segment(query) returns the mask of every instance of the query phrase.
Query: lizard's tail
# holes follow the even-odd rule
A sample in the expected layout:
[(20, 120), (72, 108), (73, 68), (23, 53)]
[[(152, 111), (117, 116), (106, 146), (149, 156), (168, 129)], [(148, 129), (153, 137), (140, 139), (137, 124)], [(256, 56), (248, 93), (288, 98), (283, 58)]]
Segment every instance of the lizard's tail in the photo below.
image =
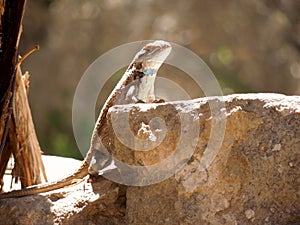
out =
[(74, 184), (74, 180), (81, 179), (88, 175), (88, 170), (89, 164), (85, 161), (84, 161), (81, 166), (76, 172), (69, 176), (63, 179), (53, 182), (48, 182), (48, 183), (31, 186), (21, 190), (16, 190), (0, 194), (0, 199), (10, 198), (21, 197), (36, 194), (50, 191)]

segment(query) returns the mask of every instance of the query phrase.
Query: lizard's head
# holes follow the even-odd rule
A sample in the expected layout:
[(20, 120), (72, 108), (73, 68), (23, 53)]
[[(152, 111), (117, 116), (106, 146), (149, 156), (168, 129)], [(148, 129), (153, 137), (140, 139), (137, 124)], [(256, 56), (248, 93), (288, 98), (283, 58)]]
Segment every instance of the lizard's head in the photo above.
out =
[(134, 59), (136, 69), (141, 72), (142, 72), (146, 75), (156, 74), (157, 71), (170, 53), (172, 48), (170, 44), (171, 43), (169, 43), (165, 41), (156, 41), (151, 43), (150, 43), (143, 47), (143, 49), (139, 52), (137, 54)]
[(138, 88), (136, 96), (139, 100), (146, 102), (151, 102), (155, 100), (154, 91), (154, 81), (158, 70), (170, 53), (172, 48), (169, 42), (162, 41), (155, 41), (144, 46), (142, 50), (137, 53), (133, 61), (134, 70), (135, 70), (134, 74), (134, 78), (138, 83)]

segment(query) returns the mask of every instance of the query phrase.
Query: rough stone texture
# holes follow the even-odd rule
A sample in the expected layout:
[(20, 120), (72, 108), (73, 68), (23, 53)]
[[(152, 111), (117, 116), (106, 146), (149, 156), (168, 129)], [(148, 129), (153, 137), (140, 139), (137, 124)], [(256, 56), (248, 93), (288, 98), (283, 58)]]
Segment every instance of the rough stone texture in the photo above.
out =
[[(50, 182), (65, 178), (67, 176), (77, 169), (81, 165), (81, 161), (76, 159), (63, 157), (48, 155), (42, 155), (42, 158), (43, 162), (46, 172), (48, 181)], [(19, 182), (12, 182), (12, 177), (11, 175), (14, 164), (14, 162), (12, 158), (10, 158), (10, 160), (6, 169), (6, 173), (3, 178), (4, 183), (3, 190), (6, 192), (10, 190), (16, 190), (21, 188), (21, 183)]]
[(124, 193), (117, 185), (100, 177), (92, 186), (90, 183), (84, 184), (82, 183), (78, 185), (43, 194), (20, 198), (0, 200), (0, 224), (48, 225), (53, 224), (124, 224), (125, 212), (125, 205), (124, 198), (119, 193)]
[[(104, 143), (117, 159), (136, 166), (148, 166), (157, 164), (170, 156), (181, 135), (188, 131), (186, 126), (181, 133), (180, 126), (184, 125), (180, 112), (184, 113), (189, 122), (194, 121), (191, 125), (192, 131), (197, 131), (195, 124), (199, 126), (200, 132), (195, 141), (183, 143), (182, 151), (175, 156), (181, 157), (192, 148), (194, 152), (183, 168), (170, 178), (159, 183), (141, 187), (125, 187), (101, 178), (92, 185), (86, 184), (86, 191), (83, 191), (83, 184), (63, 189), (53, 193), (16, 199), (9, 199), (0, 201), (0, 224), (7, 224), (96, 224), (271, 224), (300, 224), (300, 200), (299, 196), (300, 176), (300, 97), (271, 94), (228, 95), (222, 98), (198, 99), (192, 101), (146, 105), (116, 106), (111, 109), (108, 116), (109, 122), (105, 132), (110, 134)], [(220, 110), (219, 119), (226, 114), (226, 130), (222, 145), (215, 159), (206, 169), (201, 162), (211, 134), (212, 121), (208, 103), (225, 102), (226, 110)], [(121, 143), (122, 138), (131, 138), (128, 131), (121, 139), (112, 133), (111, 125), (114, 121), (114, 115), (129, 117), (129, 126), (133, 134), (144, 140), (150, 139), (153, 143), (155, 139), (163, 142), (150, 151), (132, 151)], [(162, 131), (160, 124), (155, 122), (149, 125), (149, 121), (157, 115), (164, 120), (168, 131), (164, 138), (159, 138)], [(125, 128), (128, 121), (122, 119), (115, 128)], [(168, 170), (168, 166), (160, 169), (156, 173), (160, 175)], [(133, 148), (140, 149), (144, 142), (136, 142)], [(136, 178), (142, 177), (143, 173), (136, 172)], [(144, 147), (153, 147), (150, 141)], [(217, 127), (219, 133), (222, 127)], [(210, 147), (213, 149), (214, 141)]]

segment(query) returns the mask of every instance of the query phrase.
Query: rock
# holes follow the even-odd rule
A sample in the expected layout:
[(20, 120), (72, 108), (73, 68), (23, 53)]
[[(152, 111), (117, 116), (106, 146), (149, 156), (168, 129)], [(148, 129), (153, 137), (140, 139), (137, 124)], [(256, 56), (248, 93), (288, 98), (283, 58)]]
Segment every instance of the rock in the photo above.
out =
[[(42, 158), (46, 173), (47, 173), (47, 178), (49, 182), (55, 181), (59, 179), (63, 179), (77, 169), (81, 165), (81, 161), (72, 158), (68, 158), (56, 156), (48, 155), (42, 155)], [(8, 164), (8, 166), (6, 170), (6, 174), (4, 176), (4, 183), (3, 190), (6, 192), (10, 190), (16, 190), (21, 188), (21, 183), (19, 182), (12, 182), (11, 177), (11, 175), (14, 163), (14, 160), (11, 158)]]
[(35, 225), (66, 224), (124, 224), (125, 207), (124, 200), (119, 196), (121, 192), (119, 187), (115, 184), (102, 178), (98, 178), (102, 181), (97, 181), (92, 185), (88, 183), (86, 184), (82, 183), (78, 185), (42, 194), (12, 199), (3, 199), (0, 203), (0, 224), (22, 224), (26, 225), (30, 224)]
[(245, 211), (245, 215), (248, 220), (252, 218), (254, 218), (255, 213), (252, 209), (248, 209)]
[[(48, 193), (16, 199), (0, 200), (0, 224), (7, 224), (167, 224), (296, 224), (300, 222), (300, 201), (299, 197), (300, 171), (300, 97), (274, 94), (246, 94), (226, 96), (222, 98), (213, 97), (186, 101), (158, 104), (115, 106), (110, 109), (108, 117), (108, 126), (105, 130), (106, 135), (104, 144), (116, 159), (117, 170), (103, 175), (107, 178), (112, 178), (125, 184), (138, 186), (124, 186), (102, 178), (91, 184), (85, 184), (85, 192), (82, 184)], [(222, 106), (215, 112), (211, 112), (209, 106)], [(133, 176), (121, 177), (129, 171), (133, 172)], [(126, 140), (131, 147), (125, 147)], [(153, 117), (160, 117), (151, 122)], [(124, 163), (131, 165), (125, 168)]]

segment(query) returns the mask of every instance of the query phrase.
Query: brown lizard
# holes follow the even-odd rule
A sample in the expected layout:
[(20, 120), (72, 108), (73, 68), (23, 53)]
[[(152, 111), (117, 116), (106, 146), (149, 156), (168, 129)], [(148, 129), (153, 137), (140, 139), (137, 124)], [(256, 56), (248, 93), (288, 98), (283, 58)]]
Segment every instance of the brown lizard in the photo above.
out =
[(104, 168), (111, 163), (111, 157), (105, 157), (95, 164), (91, 167), (91, 161), (95, 159), (95, 152), (101, 152), (103, 145), (100, 139), (100, 134), (102, 133), (104, 125), (107, 123), (106, 116), (110, 107), (117, 104), (126, 104), (140, 102), (152, 102), (155, 100), (154, 89), (154, 82), (158, 70), (171, 51), (171, 46), (168, 42), (162, 41), (156, 41), (146, 45), (138, 52), (122, 77), (104, 104), (100, 113), (94, 129), (89, 150), (80, 167), (74, 173), (63, 179), (53, 182), (32, 186), (21, 190), (17, 190), (0, 194), (0, 199), (26, 196), (51, 191), (73, 184), (74, 181), (82, 179), (88, 175), (97, 175), (99, 170)]

